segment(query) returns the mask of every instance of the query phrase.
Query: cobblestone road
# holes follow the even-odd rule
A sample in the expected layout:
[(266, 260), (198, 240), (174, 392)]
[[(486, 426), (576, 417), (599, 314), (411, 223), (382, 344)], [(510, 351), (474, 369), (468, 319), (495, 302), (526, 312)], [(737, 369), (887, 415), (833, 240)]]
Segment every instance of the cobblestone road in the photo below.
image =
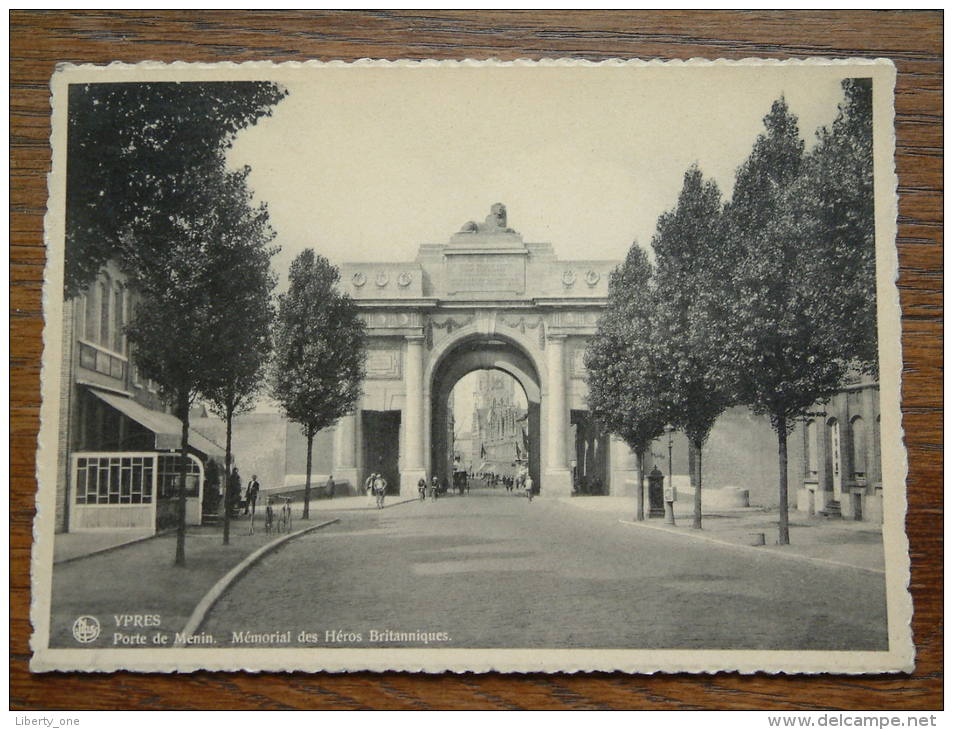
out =
[[(340, 523), (295, 540), (258, 564), (221, 599), (203, 627), (219, 644), (232, 645), (232, 632), (285, 633), (271, 645), (335, 645), (325, 632), (343, 631), (362, 635), (356, 646), (374, 646), (371, 630), (446, 632), (453, 647), (554, 647), (798, 649), (886, 649), (886, 614), (883, 576), (850, 568), (830, 567), (691, 540), (652, 530), (633, 530), (604, 515), (587, 513), (557, 502), (511, 496), (499, 489), (361, 513), (341, 513)], [(388, 642), (392, 646), (421, 646), (418, 642)], [(300, 632), (313, 634), (299, 643)]]

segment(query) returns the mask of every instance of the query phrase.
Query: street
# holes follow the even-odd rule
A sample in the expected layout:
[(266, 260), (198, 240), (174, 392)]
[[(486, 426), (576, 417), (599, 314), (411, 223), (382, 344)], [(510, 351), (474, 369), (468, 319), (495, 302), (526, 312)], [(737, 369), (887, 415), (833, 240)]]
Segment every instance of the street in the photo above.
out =
[[(469, 496), (444, 496), (436, 502), (408, 503), (381, 511), (339, 512), (340, 522), (297, 539), (259, 562), (226, 593), (201, 628), (222, 645), (232, 645), (233, 632), (283, 633), (288, 645), (336, 646), (327, 631), (361, 635), (353, 647), (382, 645), (371, 640), (372, 632), (446, 632), (448, 647), (567, 648), (829, 649), (886, 650), (886, 613), (883, 575), (715, 545), (653, 530), (626, 527), (613, 517), (538, 498), (532, 502), (502, 489), (474, 488)], [(422, 646), (420, 642), (390, 640), (387, 646)], [(312, 636), (299, 642), (301, 631)]]

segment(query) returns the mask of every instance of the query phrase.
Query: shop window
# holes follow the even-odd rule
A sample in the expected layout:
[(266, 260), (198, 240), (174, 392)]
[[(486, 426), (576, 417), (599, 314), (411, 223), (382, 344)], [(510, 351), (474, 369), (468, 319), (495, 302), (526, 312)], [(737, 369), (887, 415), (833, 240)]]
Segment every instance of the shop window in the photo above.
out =
[[(177, 488), (181, 458), (179, 454), (160, 454), (158, 458), (158, 499), (170, 499), (176, 496), (178, 492)], [(186, 497), (198, 497), (199, 491), (199, 482), (201, 477), (202, 469), (195, 459), (189, 457), (187, 466), (186, 483)]]
[(86, 505), (109, 504), (149, 504), (152, 500), (153, 458), (148, 456), (131, 456), (106, 455), (100, 456), (81, 457), (77, 459), (75, 486), (76, 503)]

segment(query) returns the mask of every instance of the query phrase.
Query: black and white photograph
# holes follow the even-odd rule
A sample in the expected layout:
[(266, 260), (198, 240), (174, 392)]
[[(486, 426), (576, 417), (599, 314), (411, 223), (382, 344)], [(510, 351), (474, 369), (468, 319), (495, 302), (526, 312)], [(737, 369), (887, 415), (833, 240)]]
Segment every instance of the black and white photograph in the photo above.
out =
[(62, 66), (53, 79), (53, 163), (46, 228), (45, 320), (32, 620), (33, 670), (150, 671), (238, 670), (899, 672), (912, 668), (904, 452), (900, 424), (901, 377), (893, 123), (894, 66), (888, 61), (749, 62), (366, 62)]

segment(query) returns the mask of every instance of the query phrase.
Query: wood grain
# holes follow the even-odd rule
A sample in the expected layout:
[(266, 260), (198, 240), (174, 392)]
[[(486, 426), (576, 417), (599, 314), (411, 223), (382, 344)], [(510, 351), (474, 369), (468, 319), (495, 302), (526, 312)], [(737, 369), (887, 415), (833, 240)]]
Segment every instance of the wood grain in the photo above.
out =
[[(532, 708), (935, 709), (942, 706), (942, 423), (942, 12), (672, 12), (535, 11), (489, 12), (12, 11), (10, 15), (11, 103), (11, 554), (11, 707), (16, 709), (301, 708)], [(633, 676), (602, 674), (504, 676), (499, 675), (321, 674), (262, 675), (199, 673), (192, 676), (29, 674), (29, 560), (35, 487), (34, 464), (40, 394), (41, 293), (44, 259), (42, 220), (47, 199), (45, 176), (50, 166), (48, 82), (57, 62), (275, 60), (387, 58), (538, 58), (563, 56), (604, 58), (889, 57), (897, 64), (897, 165), (900, 182), (899, 246), (904, 358), (903, 423), (910, 462), (907, 528), (911, 547), (917, 665), (912, 676)]]

